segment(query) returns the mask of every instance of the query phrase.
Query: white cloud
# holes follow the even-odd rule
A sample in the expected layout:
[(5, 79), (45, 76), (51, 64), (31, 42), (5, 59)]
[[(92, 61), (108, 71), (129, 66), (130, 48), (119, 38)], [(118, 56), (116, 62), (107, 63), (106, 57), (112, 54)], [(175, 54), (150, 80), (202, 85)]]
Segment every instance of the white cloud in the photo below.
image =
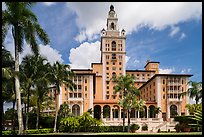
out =
[(170, 68), (164, 69), (159, 68), (159, 74), (170, 74), (176, 70), (174, 68)]
[(100, 33), (101, 29), (104, 28), (106, 29), (106, 21), (110, 5), (113, 4), (119, 20), (118, 25), (120, 30), (124, 28), (128, 34), (133, 33), (131, 32), (136, 31), (140, 28), (145, 26), (151, 28), (149, 29), (161, 30), (169, 26), (174, 26), (181, 22), (185, 22), (186, 21), (195, 19), (200, 21), (202, 13), (202, 3), (200, 2), (152, 2), (136, 2), (132, 3), (130, 2), (126, 3), (122, 2), (108, 2), (104, 3), (98, 2), (87, 2), (83, 3), (83, 2), (79, 3), (72, 2), (66, 4), (71, 10), (77, 14), (76, 22), (81, 32), (84, 31), (78, 35), (82, 35), (87, 36), (88, 40), (93, 39), (93, 36)]
[(41, 3), (47, 6), (50, 6), (56, 4), (56, 2), (43, 2)]
[(182, 33), (179, 39), (180, 40), (184, 39), (186, 36), (186, 34), (184, 33)]
[(125, 56), (125, 65), (127, 68), (127, 64), (130, 58), (129, 56)]
[(185, 74), (190, 72), (191, 70), (191, 68), (187, 68), (189, 69), (183, 69), (181, 72), (181, 74)]
[(180, 30), (180, 28), (178, 27), (172, 27), (172, 29), (169, 35), (171, 37), (172, 37), (177, 34)]
[(72, 48), (70, 51), (70, 54), (69, 59), (71, 63), (70, 65), (72, 69), (75, 68), (84, 68), (88, 69), (86, 68), (91, 68), (91, 63), (95, 63), (100, 62), (100, 43), (101, 42), (97, 41), (93, 43), (91, 43), (85, 42), (80, 45), (80, 46), (76, 48)]
[[(62, 63), (63, 63), (63, 59), (61, 57), (63, 56), (55, 49), (54, 49), (48, 45), (45, 46), (41, 44), (39, 46), (39, 52), (42, 56), (46, 57), (51, 64), (52, 64), (56, 61), (58, 61)], [(7, 37), (7, 38), (4, 45), (5, 45), (5, 48), (10, 51), (13, 57), (14, 58), (15, 58), (15, 54), (14, 43), (11, 37)], [(25, 43), (23, 47), (23, 51), (20, 55), (20, 60), (19, 60), (21, 64), (21, 62), (24, 56), (28, 54), (32, 54), (30, 46), (26, 44)]]

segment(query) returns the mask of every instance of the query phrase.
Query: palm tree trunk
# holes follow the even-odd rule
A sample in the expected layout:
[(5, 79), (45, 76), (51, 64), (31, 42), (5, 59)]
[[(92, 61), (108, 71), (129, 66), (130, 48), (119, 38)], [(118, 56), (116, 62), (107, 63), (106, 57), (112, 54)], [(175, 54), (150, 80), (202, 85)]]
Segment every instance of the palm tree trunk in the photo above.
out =
[(37, 118), (36, 129), (39, 129), (39, 124), (40, 110), (40, 101), (38, 96), (37, 105)]
[(123, 106), (123, 132), (125, 132), (125, 110)]
[(15, 119), (14, 121), (15, 115), (15, 101), (13, 101), (13, 108), (12, 121), (12, 130), (15, 131)]
[[(2, 107), (2, 132), (4, 129), (4, 107)], [(4, 106), (4, 102), (2, 98), (2, 106)]]
[(55, 91), (55, 95), (54, 93), (55, 97), (55, 119), (54, 128), (54, 132), (56, 132), (57, 118), (57, 113), (58, 115), (57, 110), (57, 100), (56, 89)]
[(28, 130), (28, 121), (29, 109), (29, 90), (28, 90), (27, 103), (27, 107), (26, 120), (26, 125), (25, 129)]
[[(19, 130), (18, 134), (20, 135), (23, 134), (24, 127), (23, 126), (22, 110), (21, 105), (21, 100), (20, 85), (19, 79), (18, 75), (15, 75), (15, 86), (16, 96), (17, 108), (18, 120), (19, 126)], [(19, 52), (18, 37), (18, 30), (17, 32), (18, 26), (16, 26), (18, 25), (14, 26), (15, 30), (15, 35), (13, 32), (14, 37), (15, 47), (15, 72), (19, 72)]]
[(130, 132), (130, 110), (128, 108), (128, 132)]

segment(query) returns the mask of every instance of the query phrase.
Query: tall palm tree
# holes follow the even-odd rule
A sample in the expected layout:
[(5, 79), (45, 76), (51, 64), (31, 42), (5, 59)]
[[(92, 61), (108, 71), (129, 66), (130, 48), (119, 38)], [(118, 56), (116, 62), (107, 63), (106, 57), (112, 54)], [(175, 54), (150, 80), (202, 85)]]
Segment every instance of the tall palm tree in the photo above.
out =
[[(134, 77), (128, 74), (125, 76), (122, 75), (118, 77), (113, 77), (112, 80), (116, 85), (113, 88), (115, 93), (116, 92), (123, 92), (123, 100), (124, 98), (132, 88), (134, 84)], [(123, 104), (119, 103), (123, 106), (121, 106), (123, 109), (123, 133), (125, 130), (125, 118), (126, 110), (127, 108), (125, 104)]]
[(75, 85), (72, 80), (73, 75), (74, 73), (70, 70), (70, 66), (65, 64), (62, 64), (57, 61), (56, 61), (51, 68), (51, 82), (56, 86), (55, 95), (54, 93), (55, 99), (55, 117), (54, 132), (56, 132), (57, 118), (58, 113), (57, 98), (57, 93), (58, 95), (61, 91), (61, 87), (63, 83), (71, 90), (73, 90)]
[(190, 87), (186, 92), (181, 93), (179, 97), (183, 96), (184, 95), (189, 95), (192, 100), (195, 96), (195, 98), (196, 103), (197, 105), (199, 101), (202, 100), (202, 82), (197, 82), (189, 81), (188, 84)]
[(135, 88), (133, 84), (130, 90), (129, 90), (127, 94), (124, 98), (124, 102), (126, 105), (128, 112), (127, 110), (128, 114), (128, 133), (130, 130), (130, 115), (131, 109), (135, 109), (137, 111), (142, 111), (144, 109), (145, 103), (143, 100), (139, 99), (140, 93), (140, 92), (136, 87)]
[[(30, 9), (34, 4), (33, 2), (5, 2), (6, 9), (2, 11), (2, 41), (4, 41), (6, 36), (10, 26), (12, 30), (12, 35), (14, 40), (15, 52), (15, 71), (19, 73), (19, 53), (21, 53), (23, 49), (22, 47), (23, 45), (23, 40), (25, 39), (28, 44), (30, 44), (32, 51), (37, 54), (38, 52), (38, 48), (36, 40), (36, 36), (38, 36), (40, 40), (44, 42), (44, 45), (48, 45), (49, 41), (48, 37), (45, 31), (41, 28), (35, 15)], [(21, 107), (21, 100), (20, 87), (19, 78), (17, 74), (15, 77), (15, 86), (16, 96), (17, 108), (18, 116), (19, 130), (18, 134), (23, 134), (23, 129), (24, 131), (23, 124), (22, 114)]]

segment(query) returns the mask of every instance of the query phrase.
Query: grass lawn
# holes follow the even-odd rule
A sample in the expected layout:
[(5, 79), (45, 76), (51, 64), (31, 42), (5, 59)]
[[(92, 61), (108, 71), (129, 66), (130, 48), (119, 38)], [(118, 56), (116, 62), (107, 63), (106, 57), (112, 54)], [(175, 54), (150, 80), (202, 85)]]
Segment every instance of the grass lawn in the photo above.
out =
[(96, 133), (80, 132), (76, 133), (56, 133), (40, 134), (36, 134), (39, 135), (202, 135), (202, 132), (188, 132), (172, 133), (140, 133), (142, 132), (138, 133), (134, 133), (120, 132), (110, 132)]

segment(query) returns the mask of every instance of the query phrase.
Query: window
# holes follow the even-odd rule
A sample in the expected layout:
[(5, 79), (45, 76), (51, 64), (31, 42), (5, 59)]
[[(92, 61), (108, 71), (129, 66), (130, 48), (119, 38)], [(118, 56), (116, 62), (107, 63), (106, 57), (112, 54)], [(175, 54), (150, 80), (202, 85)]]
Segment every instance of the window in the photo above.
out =
[(182, 79), (182, 83), (183, 85), (183, 81)]
[(113, 99), (116, 99), (116, 96), (112, 96)]
[(109, 94), (109, 92), (108, 90), (106, 94)]
[(87, 86), (85, 86), (85, 91), (87, 91)]
[(105, 99), (109, 99), (109, 95), (105, 97), (107, 98)]
[(112, 67), (112, 70), (116, 70), (116, 67)]
[(165, 88), (163, 88), (163, 92), (165, 92)]
[(78, 89), (81, 90), (82, 88), (82, 86), (80, 85), (78, 85)]
[(122, 62), (119, 62), (119, 65), (122, 65)]
[(71, 93), (69, 93), (69, 97), (72, 98), (73, 98), (73, 94)]
[(107, 76), (109, 76), (109, 73), (106, 73)]
[(116, 73), (114, 71), (112, 74), (112, 77), (116, 77)]
[(106, 84), (109, 84), (109, 81), (106, 81)]
[(165, 80), (163, 80), (163, 84), (165, 84)]
[(107, 86), (107, 89), (109, 89), (109, 86)]
[(78, 98), (81, 98), (82, 96), (82, 94), (80, 93), (78, 93)]
[(109, 67), (106, 67), (106, 70), (109, 70)]
[(150, 76), (148, 73), (147, 76)]
[(116, 42), (114, 40), (112, 43), (112, 51), (116, 51)]
[(165, 94), (163, 94), (163, 99), (165, 99)]
[(112, 54), (112, 59), (116, 59), (116, 54)]
[(87, 94), (85, 94), (85, 98), (87, 98)]
[(113, 65), (115, 65), (115, 62), (113, 62)]
[(106, 59), (109, 59), (109, 55), (106, 55)]
[(118, 44), (118, 51), (122, 51), (122, 44)]
[(87, 83), (87, 79), (85, 77), (85, 83)]
[(74, 93), (74, 98), (77, 98), (77, 93)]
[(106, 62), (107, 65), (109, 65), (109, 62)]
[(120, 55), (119, 58), (119, 60), (122, 60), (122, 55)]
[(122, 68), (119, 68), (119, 70), (122, 70)]

